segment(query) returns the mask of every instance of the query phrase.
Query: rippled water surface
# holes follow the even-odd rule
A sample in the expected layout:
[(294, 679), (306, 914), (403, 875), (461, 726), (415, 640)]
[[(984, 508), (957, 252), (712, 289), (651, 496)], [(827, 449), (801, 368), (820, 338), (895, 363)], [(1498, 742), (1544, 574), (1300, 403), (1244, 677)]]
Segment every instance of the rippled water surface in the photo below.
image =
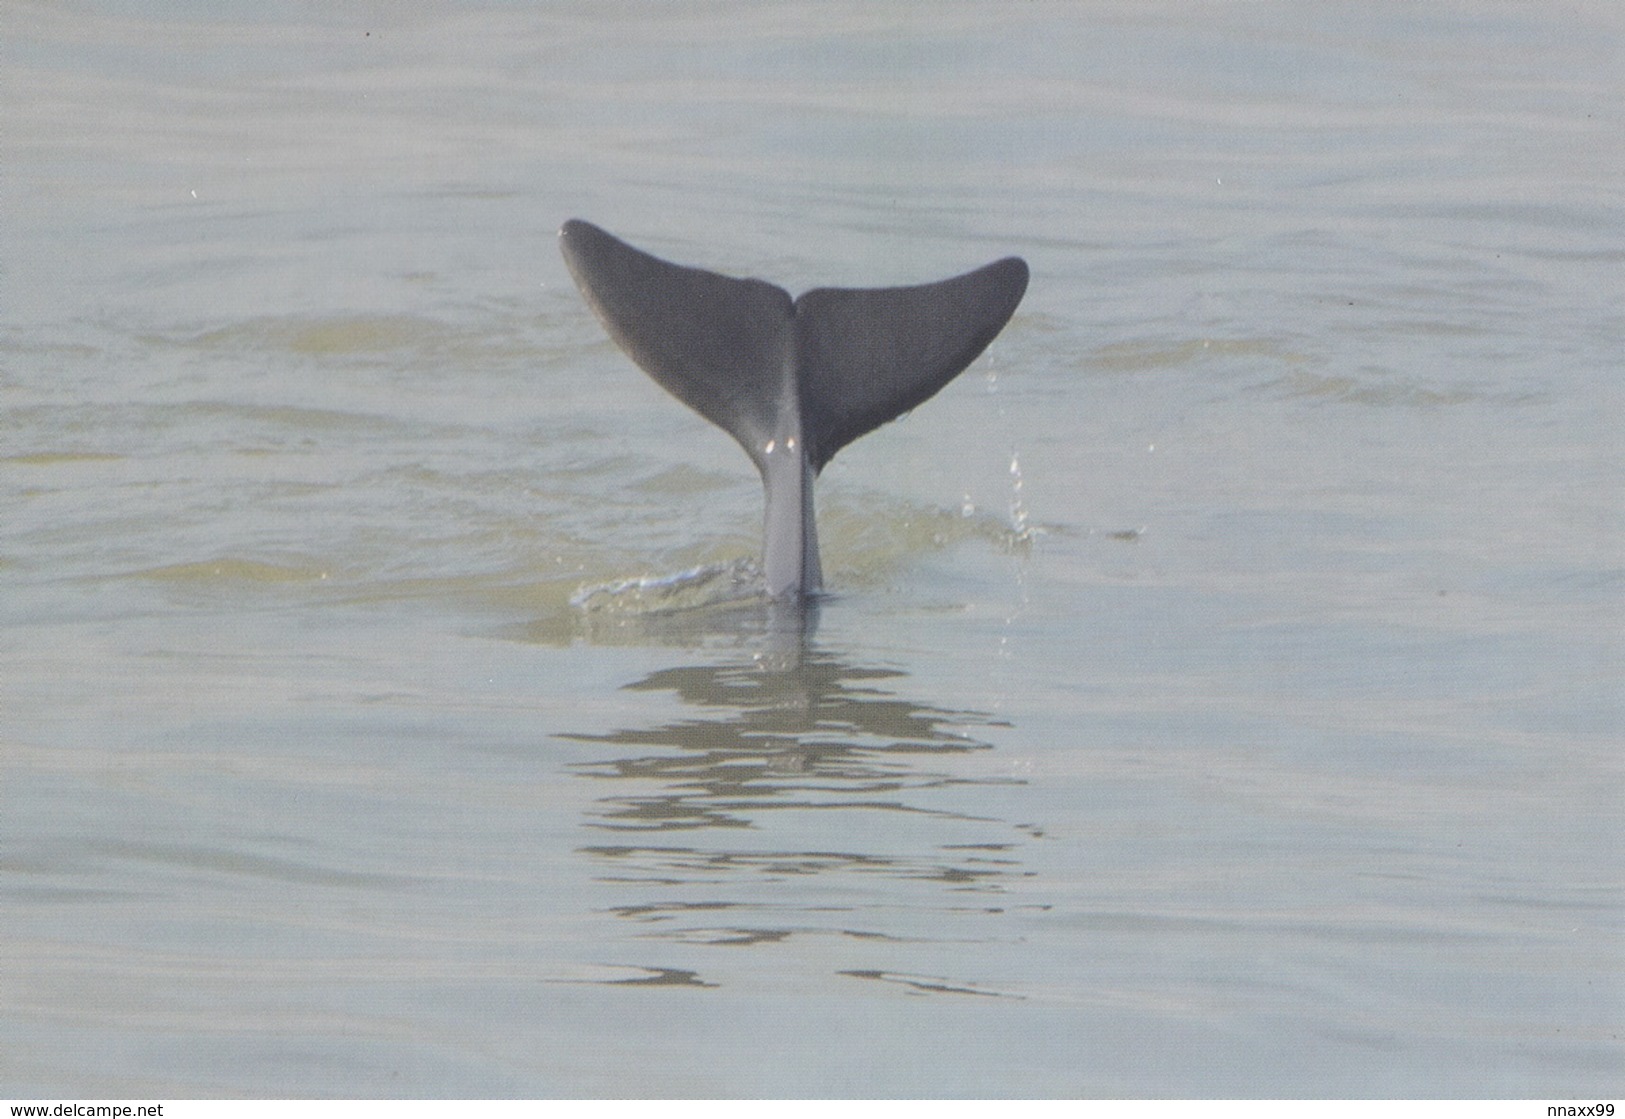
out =
[[(1625, 937), (1621, 861), (1625, 496), (1620, 376), (1625, 320), (1625, 26), (1614, 4), (392, 4), (388, 5), (19, 3), (0, 16), (0, 1042), (0, 1095), (1617, 1095), (1625, 1088)], [(917, 413), (847, 448), (819, 484), (828, 596), (807, 631), (749, 599), (761, 488), (733, 442), (667, 398), (608, 342), (567, 279), (553, 233), (565, 217), (587, 217), (666, 257), (803, 288), (930, 281), (1017, 252), (1034, 270), (1027, 301), (981, 361)]]

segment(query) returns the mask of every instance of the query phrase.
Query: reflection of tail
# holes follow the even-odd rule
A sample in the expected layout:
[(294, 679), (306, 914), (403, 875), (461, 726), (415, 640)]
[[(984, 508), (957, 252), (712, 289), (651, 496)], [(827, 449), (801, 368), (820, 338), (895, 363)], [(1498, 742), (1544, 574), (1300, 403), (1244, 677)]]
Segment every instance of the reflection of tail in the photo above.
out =
[(1014, 256), (935, 284), (881, 289), (815, 289), (793, 300), (785, 290), (760, 280), (734, 278), (673, 264), (643, 253), (588, 222), (571, 220), (560, 231), (562, 253), (577, 283), (614, 340), (658, 383), (737, 440), (762, 474), (766, 497), (763, 569), (774, 598), (814, 593), (822, 587), (811, 489), (814, 477), (841, 447), (927, 400), (970, 364), (1003, 328), (1024, 294), (1028, 278), (1027, 264)]

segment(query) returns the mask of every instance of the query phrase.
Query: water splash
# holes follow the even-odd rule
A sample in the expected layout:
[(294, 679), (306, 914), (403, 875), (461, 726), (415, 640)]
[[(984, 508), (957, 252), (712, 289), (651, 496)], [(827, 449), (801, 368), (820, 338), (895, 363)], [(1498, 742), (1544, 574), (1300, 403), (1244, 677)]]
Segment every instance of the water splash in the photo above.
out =
[(669, 575), (638, 577), (580, 587), (570, 599), (571, 605), (585, 614), (596, 616), (642, 617), (726, 605), (749, 605), (766, 601), (766, 584), (759, 564), (754, 558), (743, 558), (724, 563), (706, 564)]
[(1043, 527), (1032, 522), (1023, 495), (1024, 484), (1018, 451), (1012, 451), (1009, 470), (1011, 481), (1011, 495), (1009, 503), (1009, 517), (1012, 546), (1023, 548), (1029, 547), (1044, 531)]

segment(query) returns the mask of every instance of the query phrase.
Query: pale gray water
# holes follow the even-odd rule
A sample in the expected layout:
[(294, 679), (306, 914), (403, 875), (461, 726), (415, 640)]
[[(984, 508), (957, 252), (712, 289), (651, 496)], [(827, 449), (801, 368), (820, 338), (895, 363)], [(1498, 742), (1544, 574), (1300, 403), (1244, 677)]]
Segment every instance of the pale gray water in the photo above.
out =
[[(1625, 565), (1620, 351), (1625, 328), (1625, 29), (1615, 4), (980, 4), (390, 5), (11, 3), (0, 14), (0, 1095), (1206, 1094), (1619, 1096), (1625, 1084), (1621, 839)], [(738, 448), (664, 396), (611, 347), (568, 283), (552, 234), (581, 215), (670, 258), (803, 287), (933, 280), (1016, 251), (1034, 268), (1028, 301), (982, 362), (915, 415), (844, 451), (820, 487), (830, 600), (798, 665), (750, 611), (657, 618), (574, 608), (580, 589), (752, 555), (760, 490)]]

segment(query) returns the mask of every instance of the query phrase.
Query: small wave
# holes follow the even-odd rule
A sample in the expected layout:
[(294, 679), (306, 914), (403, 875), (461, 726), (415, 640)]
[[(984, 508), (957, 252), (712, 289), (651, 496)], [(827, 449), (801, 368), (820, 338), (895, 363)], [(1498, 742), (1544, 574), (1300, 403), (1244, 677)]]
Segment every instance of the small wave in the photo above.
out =
[(639, 577), (581, 587), (571, 598), (571, 605), (586, 615), (644, 617), (721, 606), (740, 606), (758, 604), (767, 601), (765, 580), (758, 561), (744, 557), (727, 563), (706, 564), (670, 575)]
[(125, 457), (115, 453), (84, 451), (65, 451), (45, 451), (0, 457), (0, 463), (23, 466), (51, 466), (120, 461)]
[(1099, 346), (1089, 358), (1090, 365), (1103, 371), (1117, 373), (1138, 373), (1188, 367), (1200, 362), (1221, 359), (1240, 359), (1248, 361), (1271, 361), (1293, 366), (1304, 363), (1306, 356), (1271, 339), (1261, 337), (1236, 339), (1206, 338), (1139, 340)]
[(1258, 391), (1272, 392), (1285, 397), (1326, 399), (1364, 405), (1421, 408), (1441, 407), (1492, 399), (1488, 394), (1465, 388), (1434, 388), (1378, 370), (1363, 370), (1360, 376), (1328, 375), (1302, 371), (1268, 381), (1258, 386)]
[(263, 316), (204, 331), (187, 340), (191, 345), (205, 349), (266, 348), (316, 356), (334, 356), (387, 353), (442, 342), (451, 329), (438, 321), (412, 315), (396, 314), (392, 315), (312, 316)]
[(137, 577), (163, 582), (199, 586), (217, 586), (229, 584), (273, 584), (322, 582), (329, 579), (330, 571), (324, 566), (311, 563), (270, 563), (231, 557), (196, 562), (187, 562), (152, 568), (132, 573)]

